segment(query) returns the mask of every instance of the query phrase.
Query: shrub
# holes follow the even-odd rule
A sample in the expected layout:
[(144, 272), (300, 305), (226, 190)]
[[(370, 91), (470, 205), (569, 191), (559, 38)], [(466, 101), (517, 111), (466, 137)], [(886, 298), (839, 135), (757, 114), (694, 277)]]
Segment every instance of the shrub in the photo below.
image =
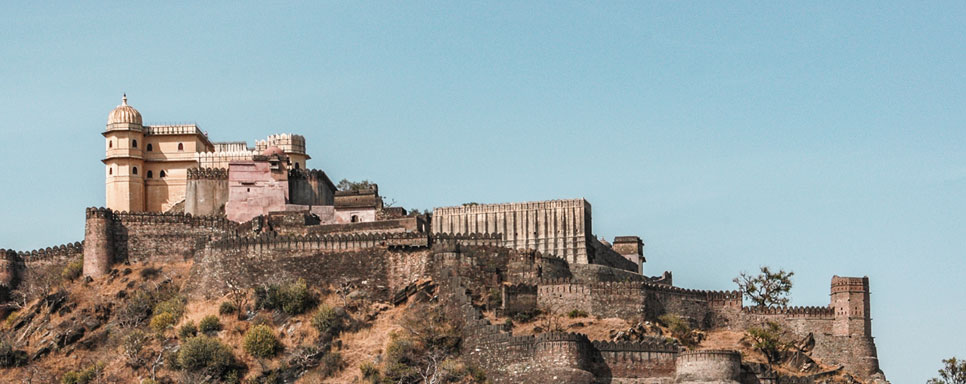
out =
[(64, 374), (61, 380), (62, 384), (83, 384), (94, 383), (96, 379), (100, 376), (104, 366), (102, 363), (97, 363), (79, 371), (69, 371)]
[(320, 373), (325, 379), (332, 376), (339, 371), (344, 368), (345, 363), (342, 359), (341, 354), (337, 352), (327, 352), (320, 362)]
[(773, 364), (779, 362), (783, 353), (790, 347), (790, 343), (783, 340), (784, 332), (779, 324), (775, 322), (769, 321), (762, 327), (750, 327), (747, 331), (752, 341), (752, 347), (762, 352), (765, 356), (769, 364)]
[(697, 336), (690, 326), (689, 322), (685, 319), (674, 314), (666, 313), (658, 318), (659, 322), (660, 322), (669, 328), (672, 337), (676, 338), (680, 343), (686, 346), (692, 346), (697, 345), (699, 341)]
[(533, 321), (539, 313), (538, 311), (529, 311), (525, 312), (518, 312), (513, 314), (512, 317), (513, 321), (520, 323), (527, 323)]
[(336, 336), (343, 330), (344, 322), (344, 312), (324, 304), (323, 303), (311, 319), (311, 324), (320, 334), (320, 338), (325, 339), (331, 338)]
[(256, 287), (255, 292), (255, 308), (281, 311), (290, 315), (295, 315), (303, 313), (311, 307), (314, 303), (314, 299), (304, 279), (299, 280), (281, 285), (272, 285)]
[(222, 325), (218, 317), (213, 315), (208, 315), (203, 318), (200, 323), (200, 332), (207, 334), (218, 332), (222, 329)]
[(70, 262), (64, 267), (61, 273), (61, 278), (67, 281), (72, 281), (80, 277), (83, 271), (83, 259), (79, 259)]
[(234, 313), (238, 310), (233, 303), (227, 301), (220, 303), (219, 310), (219, 314), (222, 315), (229, 315)]
[(265, 325), (257, 325), (248, 330), (244, 336), (243, 345), (246, 352), (255, 357), (265, 358), (274, 356), (280, 348), (280, 344), (271, 328)]
[(141, 352), (147, 343), (148, 339), (144, 333), (137, 329), (133, 330), (125, 336), (122, 341), (122, 354), (127, 362), (131, 367), (138, 368), (143, 364), (143, 360), (141, 356)]
[(571, 318), (581, 318), (589, 316), (589, 315), (586, 311), (575, 309), (574, 309), (569, 312), (568, 313), (568, 317)]
[(180, 327), (178, 333), (179, 338), (183, 340), (196, 336), (198, 331), (198, 327), (191, 320)]
[(174, 325), (176, 321), (174, 317), (171, 313), (163, 312), (155, 315), (151, 318), (150, 325), (151, 329), (159, 333), (164, 332), (168, 328)]
[(191, 338), (184, 342), (177, 354), (177, 366), (184, 370), (195, 372), (199, 372), (203, 371), (214, 376), (220, 376), (227, 372), (230, 367), (235, 363), (234, 357), (231, 352), (230, 348), (220, 342), (217, 339), (202, 335)]
[(147, 267), (140, 270), (139, 275), (143, 278), (148, 279), (156, 277), (160, 274), (161, 270), (159, 268), (151, 267)]
[(377, 382), (379, 377), (379, 371), (375, 364), (371, 362), (363, 362), (360, 366), (360, 370), (363, 376), (363, 379), (372, 382)]
[(117, 316), (119, 324), (123, 327), (135, 327), (139, 325), (150, 316), (154, 303), (154, 299), (150, 293), (142, 290), (138, 290), (132, 295), (130, 295), (125, 303), (120, 309)]
[(0, 368), (5, 368), (25, 365), (27, 361), (27, 355), (25, 351), (16, 350), (9, 342), (0, 340)]
[(184, 313), (185, 307), (185, 302), (184, 298), (176, 296), (158, 303), (154, 306), (153, 313), (155, 314), (170, 313), (175, 321), (180, 320)]

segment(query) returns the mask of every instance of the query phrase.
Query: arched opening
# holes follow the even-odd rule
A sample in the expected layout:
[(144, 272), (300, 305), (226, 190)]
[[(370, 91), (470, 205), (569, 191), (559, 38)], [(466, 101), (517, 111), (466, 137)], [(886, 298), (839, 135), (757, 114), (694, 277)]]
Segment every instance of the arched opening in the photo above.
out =
[(153, 172), (151, 170), (147, 171), (147, 175), (146, 173), (147, 178), (153, 178)]
[(184, 146), (183, 143), (178, 143), (178, 148), (177, 146), (178, 151), (182, 151), (184, 150)]
[(113, 169), (109, 167), (109, 175), (112, 175), (113, 173)]
[(136, 139), (133, 139), (132, 142), (132, 148), (138, 148), (138, 144)]
[(111, 140), (109, 140), (109, 148), (113, 148), (113, 141)]
[(300, 169), (300, 164), (297, 162), (295, 162), (294, 167), (296, 169)]
[(359, 222), (359, 219), (357, 215), (352, 215), (350, 221), (353, 223)]
[(137, 167), (133, 167), (132, 170), (132, 174), (134, 175), (138, 175), (138, 171)]
[(161, 178), (165, 178), (166, 176), (166, 174), (164, 170), (160, 171), (159, 177)]
[(152, 144), (149, 143), (148, 145), (147, 143), (146, 150), (150, 152), (151, 151), (153, 151), (153, 147)]

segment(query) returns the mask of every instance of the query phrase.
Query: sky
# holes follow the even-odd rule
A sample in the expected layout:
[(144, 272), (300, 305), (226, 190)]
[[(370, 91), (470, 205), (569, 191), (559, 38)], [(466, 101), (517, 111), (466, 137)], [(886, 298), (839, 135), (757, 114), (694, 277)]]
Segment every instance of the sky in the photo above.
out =
[(672, 270), (676, 285), (705, 289), (733, 289), (732, 277), (763, 265), (795, 271), (792, 305), (827, 305), (832, 275), (871, 277), (873, 330), (883, 370), (893, 383), (925, 382), (951, 355), (966, 359), (965, 301), (966, 235), (966, 2), (442, 2), (210, 2), (139, 4), (135, 2), (13, 2), (0, 5), (0, 163), (0, 248), (27, 250), (83, 240), (84, 207), (104, 205), (103, 130), (109, 112), (120, 103), (122, 91), (149, 123), (197, 122), (215, 141), (254, 140), (287, 131), (306, 136), (311, 168), (323, 169), (333, 179), (372, 180), (401, 207), (424, 209), (470, 202), (490, 203), (584, 197), (592, 203), (594, 232), (599, 236), (640, 235), (646, 243), (647, 275)]

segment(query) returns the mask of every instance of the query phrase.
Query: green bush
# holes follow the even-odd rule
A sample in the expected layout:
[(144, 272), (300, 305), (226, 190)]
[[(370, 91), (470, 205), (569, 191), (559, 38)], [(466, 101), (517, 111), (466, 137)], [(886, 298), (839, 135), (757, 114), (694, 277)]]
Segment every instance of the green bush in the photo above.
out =
[(677, 315), (669, 313), (666, 313), (658, 318), (658, 321), (669, 328), (672, 337), (678, 340), (681, 344), (689, 347), (697, 345), (699, 342), (697, 335), (691, 327), (689, 322), (685, 319)]
[(222, 329), (222, 325), (218, 317), (213, 315), (208, 315), (203, 318), (200, 323), (200, 330), (202, 333), (209, 334), (217, 332)]
[(79, 259), (70, 262), (64, 267), (61, 273), (61, 278), (67, 281), (72, 281), (80, 277), (83, 271), (83, 259)]
[(526, 312), (518, 312), (513, 314), (512, 317), (513, 321), (520, 323), (528, 323), (532, 321), (536, 318), (539, 313), (538, 311), (528, 311)]
[(332, 338), (336, 336), (343, 330), (344, 322), (344, 312), (324, 304), (323, 303), (311, 319), (311, 324), (320, 334), (320, 338), (324, 339), (328, 338)]
[(83, 384), (94, 383), (95, 381), (100, 375), (104, 367), (103, 363), (97, 363), (79, 371), (70, 371), (65, 373), (62, 377), (61, 384)]
[(379, 377), (379, 371), (377, 367), (374, 363), (370, 362), (365, 362), (360, 365), (360, 370), (363, 376), (363, 379), (372, 382), (377, 382)]
[(272, 357), (278, 352), (281, 346), (272, 329), (265, 325), (257, 325), (248, 330), (244, 336), (243, 345), (246, 352), (255, 357), (262, 358)]
[(281, 285), (272, 285), (256, 287), (255, 292), (255, 307), (259, 309), (278, 310), (290, 315), (297, 315), (303, 313), (311, 307), (314, 303), (314, 298), (309, 289), (304, 279), (299, 280)]
[(220, 303), (219, 310), (219, 314), (222, 315), (229, 315), (234, 313), (238, 310), (233, 303), (227, 301)]
[(155, 315), (151, 318), (150, 325), (151, 329), (157, 332), (164, 332), (168, 328), (172, 326), (177, 322), (174, 317), (171, 313), (163, 312)]
[(196, 336), (198, 331), (198, 327), (191, 320), (180, 327), (178, 333), (179, 338), (183, 340)]
[(231, 352), (230, 348), (214, 338), (202, 335), (191, 338), (184, 342), (177, 354), (176, 362), (179, 368), (187, 371), (196, 372), (204, 371), (215, 376), (220, 376), (227, 372), (235, 363), (234, 357)]
[(589, 316), (587, 312), (582, 310), (574, 309), (567, 313), (569, 318), (581, 318)]
[(171, 314), (174, 320), (177, 321), (183, 316), (185, 309), (185, 299), (177, 296), (166, 300), (159, 302), (154, 306), (153, 313), (156, 314), (167, 313)]
[(122, 305), (117, 315), (119, 324), (123, 327), (135, 327), (139, 325), (151, 315), (152, 308), (154, 307), (154, 298), (148, 291), (138, 290), (135, 293), (129, 296), (124, 305)]
[(753, 347), (764, 354), (769, 364), (773, 364), (779, 362), (785, 351), (791, 347), (791, 343), (784, 340), (785, 333), (780, 324), (772, 321), (768, 321), (761, 327), (752, 327), (747, 330), (748, 334), (752, 341)]

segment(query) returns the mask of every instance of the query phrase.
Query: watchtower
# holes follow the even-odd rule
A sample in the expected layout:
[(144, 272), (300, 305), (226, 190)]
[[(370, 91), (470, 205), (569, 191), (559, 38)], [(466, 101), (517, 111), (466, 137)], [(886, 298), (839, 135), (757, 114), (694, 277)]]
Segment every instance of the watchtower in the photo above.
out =
[(134, 108), (127, 104), (126, 93), (122, 98), (122, 104), (110, 112), (105, 131), (101, 134), (106, 138), (106, 156), (102, 161), (106, 166), (106, 204), (109, 209), (120, 211), (140, 212), (145, 210), (145, 188), (144, 175), (145, 171), (143, 154), (144, 140), (144, 131), (141, 114)]
[(833, 336), (856, 336), (871, 337), (869, 277), (845, 277), (833, 276), (831, 283), (831, 304), (834, 310)]

